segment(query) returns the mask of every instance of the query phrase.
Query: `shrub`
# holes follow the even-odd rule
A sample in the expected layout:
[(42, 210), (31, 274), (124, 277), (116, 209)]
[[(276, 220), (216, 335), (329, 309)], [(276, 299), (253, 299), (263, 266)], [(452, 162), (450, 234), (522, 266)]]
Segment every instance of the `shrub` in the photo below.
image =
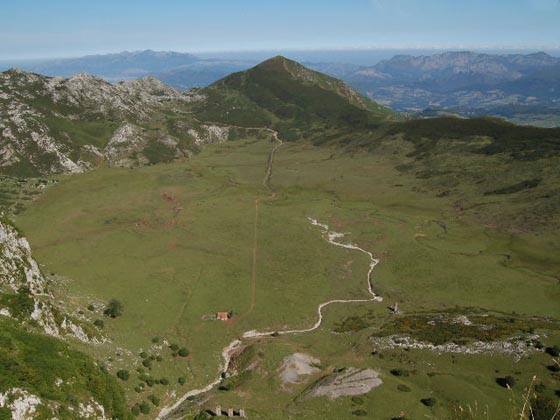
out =
[(169, 384), (169, 380), (166, 378), (161, 378), (160, 380), (160, 384), (163, 385), (167, 385)]
[(90, 311), (93, 311), (91, 312), (95, 311), (95, 306), (93, 304), (89, 304), (91, 305), (88, 305), (87, 309)]
[(104, 321), (99, 319), (96, 319), (93, 323), (93, 325), (100, 329), (104, 328)]
[(159, 406), (160, 402), (160, 398), (152, 394), (148, 398), (153, 405), (157, 407)]
[(180, 385), (184, 385), (186, 382), (186, 378), (184, 377), (179, 377), (178, 380), (178, 384)]
[(547, 391), (547, 387), (545, 384), (541, 383), (534, 385), (534, 389), (536, 393), (541, 394)]
[(190, 353), (188, 349), (184, 347), (178, 351), (179, 356), (184, 357), (190, 356), (189, 355)]
[(168, 347), (174, 352), (175, 352), (179, 350), (179, 346), (176, 344), (172, 344)]
[(409, 386), (403, 384), (399, 384), (397, 387), (398, 390), (402, 392), (411, 392), (411, 390)]
[(139, 406), (140, 412), (144, 414), (148, 414), (151, 412), (151, 408), (150, 407), (147, 403), (143, 401)]
[(122, 315), (123, 310), (123, 306), (121, 302), (115, 299), (112, 299), (108, 304), (106, 308), (103, 313), (104, 313), (104, 315), (112, 318), (116, 318)]
[(32, 297), (30, 289), (27, 287), (20, 287), (15, 295), (10, 295), (8, 304), (10, 308), (11, 313), (17, 318), (26, 317), (30, 316), (34, 309), (35, 303)]
[(142, 359), (146, 359), (148, 357), (148, 353), (144, 351), (143, 350), (140, 354), (140, 356)]
[(536, 396), (531, 402), (531, 409), (534, 420), (548, 420), (555, 419), (558, 412), (558, 406), (556, 402), (549, 398), (541, 396)]
[(359, 410), (355, 410), (351, 413), (355, 416), (363, 417), (367, 415), (367, 411), (366, 411), (362, 409), (357, 409)]
[(162, 362), (163, 359), (161, 355), (159, 355), (156, 357), (156, 361), (158, 362)]
[(499, 385), (505, 388), (512, 388), (515, 386), (516, 382), (515, 378), (514, 378), (511, 376), (507, 376), (505, 377), (497, 378), (496, 381)]
[(409, 371), (405, 370), (397, 369), (392, 369), (390, 372), (392, 375), (400, 377), (400, 376), (404, 377), (408, 377), (410, 375)]
[(355, 396), (351, 398), (352, 402), (357, 405), (363, 405), (364, 403), (363, 397)]
[(559, 357), (560, 355), (560, 347), (556, 345), (555, 346), (546, 348), (546, 353), (554, 357)]
[(212, 417), (205, 411), (203, 411), (199, 413), (199, 414), (195, 416), (193, 420), (210, 420)]
[(145, 359), (142, 361), (142, 365), (149, 368), (149, 366), (150, 368), (152, 363), (150, 359)]
[(124, 381), (126, 381), (129, 379), (130, 375), (128, 370), (119, 370), (116, 375), (117, 375), (118, 378)]
[(139, 416), (140, 414), (140, 408), (138, 404), (135, 404), (131, 409), (132, 414), (136, 416)]
[(160, 337), (153, 337), (151, 341), (153, 342), (151, 343), (157, 344), (161, 341)]
[(420, 400), (422, 404), (426, 406), (427, 407), (431, 407), (435, 406), (437, 401), (436, 400), (435, 398), (425, 398)]
[(154, 386), (155, 382), (155, 380), (151, 378), (149, 378), (144, 382), (150, 387)]

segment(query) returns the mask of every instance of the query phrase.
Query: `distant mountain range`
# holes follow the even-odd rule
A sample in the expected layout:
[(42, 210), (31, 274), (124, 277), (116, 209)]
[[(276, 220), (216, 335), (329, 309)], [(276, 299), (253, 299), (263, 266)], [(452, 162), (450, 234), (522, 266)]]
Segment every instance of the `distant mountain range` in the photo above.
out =
[(544, 53), (539, 53), (524, 55), (493, 55), (468, 52), (452, 52), (430, 56), (397, 56), (373, 66), (350, 71), (340, 77), (371, 96), (400, 110), (419, 110), (434, 106), (451, 107), (485, 107), (490, 103), (494, 105), (507, 103), (524, 104), (549, 104), (560, 101), (560, 58), (556, 58)]
[[(427, 56), (399, 55), (370, 67), (339, 63), (304, 63), (310, 68), (340, 79), (370, 98), (397, 111), (423, 115), (446, 113), (468, 116), (489, 115), (498, 116), (520, 123), (527, 123), (548, 126), (560, 126), (560, 58), (553, 57), (545, 53), (500, 55), (469, 52), (448, 52)], [(191, 54), (171, 52), (158, 52), (147, 50), (143, 51), (24, 63), (14, 63), (25, 70), (50, 76), (68, 77), (83, 72), (95, 75), (112, 82), (151, 76), (177, 89), (186, 90), (196, 87), (205, 87), (232, 73), (248, 69), (258, 63), (251, 60), (219, 59), (202, 59)]]

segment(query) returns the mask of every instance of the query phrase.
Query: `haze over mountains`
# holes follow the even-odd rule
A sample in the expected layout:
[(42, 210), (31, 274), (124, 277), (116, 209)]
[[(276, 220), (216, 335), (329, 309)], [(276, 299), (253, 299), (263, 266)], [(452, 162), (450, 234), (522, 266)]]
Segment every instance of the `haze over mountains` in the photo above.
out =
[[(0, 329), (1, 417), (12, 418), (19, 408), (28, 418), (93, 419), (208, 419), (208, 410), (222, 404), (246, 408), (252, 419), (275, 420), (296, 407), (308, 420), (337, 419), (377, 412), (382, 420), (399, 414), (391, 398), (405, 400), (417, 419), (432, 412), (422, 400), (433, 394), (444, 417), (461, 396), (449, 391), (448, 377), (468, 392), (483, 383), (489, 393), (468, 395), (509, 414), (510, 396), (495, 383), (496, 363), (508, 374), (513, 368), (524, 383), (537, 372), (548, 384), (543, 396), (552, 401), (556, 388), (542, 348), (558, 341), (558, 262), (560, 129), (518, 126), (495, 118), (408, 118), (372, 100), (343, 82), (279, 55), (199, 89), (181, 92), (152, 77), (113, 83), (83, 72), (66, 78), (44, 76), (20, 70), (0, 72), (0, 260)], [(552, 60), (545, 56), (514, 58), (507, 76), (497, 64), (472, 63), (470, 55), (447, 69), (424, 58), (401, 66), (406, 57), (383, 63), (372, 79), (383, 80), (390, 72), (407, 81), (439, 72), (454, 81), (482, 66), (489, 79), (519, 81), (531, 63)], [(330, 361), (319, 365), (291, 390), (278, 382), (278, 367), (285, 356), (302, 349)], [(326, 387), (349, 373), (358, 400), (337, 389), (332, 400), (317, 400)], [(406, 309), (404, 315), (373, 300), (358, 300), (363, 307), (344, 305), (363, 297), (366, 274), (369, 290)], [(127, 74), (146, 57), (108, 57), (120, 74)], [(324, 312), (338, 321), (315, 324), (317, 311), (329, 299), (337, 299), (337, 312)], [(377, 389), (354, 386), (354, 378), (378, 376)], [(317, 217), (353, 234), (314, 231), (320, 224)], [(357, 250), (383, 261), (383, 272), (356, 257)], [(389, 339), (397, 333), (416, 346), (403, 350)], [(232, 322), (217, 321), (212, 314), (225, 308), (233, 314)], [(292, 325), (301, 330), (287, 342), (278, 337)], [(318, 327), (337, 334), (305, 335)], [(107, 312), (115, 300), (121, 304), (120, 313)], [(478, 358), (493, 356), (492, 363), (477, 365)], [(170, 54), (169, 62), (193, 59)], [(344, 72), (343, 66), (328, 64), (333, 72)], [(447, 350), (451, 346), (453, 359), (442, 357)], [(477, 374), (464, 375), (465, 365)], [(435, 366), (447, 375), (433, 375)]]
[[(369, 66), (339, 62), (304, 62), (308, 67), (341, 79), (368, 97), (396, 110), (426, 116), (441, 115), (443, 111), (465, 116), (494, 115), (517, 122), (547, 126), (560, 126), (558, 115), (560, 106), (560, 59), (544, 53), (520, 54), (486, 54), (464, 51), (419, 56), (398, 55)], [(88, 56), (80, 58), (21, 63), (15, 63), (26, 70), (50, 76), (68, 77), (83, 72), (96, 75), (112, 82), (151, 76), (177, 89), (186, 90), (196, 87), (204, 87), (232, 73), (253, 67), (258, 62), (248, 57), (240, 59), (230, 56), (226, 58), (200, 58), (188, 53), (145, 51)]]

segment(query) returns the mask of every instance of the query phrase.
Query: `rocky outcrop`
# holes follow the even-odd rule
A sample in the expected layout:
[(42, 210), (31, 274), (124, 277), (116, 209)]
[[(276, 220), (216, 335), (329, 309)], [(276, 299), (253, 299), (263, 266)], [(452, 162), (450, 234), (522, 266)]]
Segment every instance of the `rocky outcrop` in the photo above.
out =
[[(20, 388), (12, 388), (2, 392), (0, 390), (0, 408), (9, 409), (12, 420), (26, 420), (46, 418), (46, 413), (50, 413), (49, 418), (55, 419), (58, 408), (58, 404), (50, 401), (43, 401), (40, 397)], [(67, 407), (72, 412), (76, 412), (79, 419), (100, 420), (108, 420), (103, 406), (93, 399), (86, 402), (79, 402), (76, 407)]]
[(295, 385), (303, 383), (305, 379), (322, 371), (318, 366), (320, 365), (320, 360), (309, 355), (301, 353), (294, 353), (284, 358), (281, 366), (278, 370), (279, 375), (282, 382), (282, 388), (285, 390), (290, 390)]
[(229, 128), (202, 124), (188, 115), (191, 104), (202, 101), (205, 97), (197, 91), (183, 92), (174, 89), (153, 78), (147, 78), (111, 84), (97, 77), (86, 74), (78, 74), (66, 79), (46, 77), (18, 70), (10, 70), (0, 74), (0, 173), (21, 176), (84, 172), (104, 163), (110, 166), (132, 167), (149, 163), (167, 162), (172, 159), (190, 156), (206, 143), (214, 143), (227, 140)]
[(300, 399), (305, 400), (320, 397), (326, 397), (330, 399), (334, 399), (345, 396), (353, 396), (365, 394), (369, 392), (374, 388), (380, 386), (382, 382), (377, 371), (370, 369), (344, 368), (324, 377), (317, 382), (301, 395)]

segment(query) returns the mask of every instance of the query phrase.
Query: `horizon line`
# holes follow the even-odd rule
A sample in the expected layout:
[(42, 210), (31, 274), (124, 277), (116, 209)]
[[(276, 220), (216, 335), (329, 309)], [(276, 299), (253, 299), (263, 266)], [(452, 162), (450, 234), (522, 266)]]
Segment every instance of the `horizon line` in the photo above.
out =
[(81, 58), (94, 56), (115, 55), (129, 53), (131, 54), (149, 51), (157, 53), (175, 53), (197, 55), (195, 54), (246, 53), (287, 52), (323, 52), (334, 51), (338, 52), (381, 51), (440, 51), (447, 52), (490, 51), (532, 51), (536, 53), (550, 51), (560, 51), (560, 45), (552, 46), (510, 46), (502, 45), (498, 46), (488, 45), (455, 45), (451, 46), (437, 45), (421, 46), (423, 45), (415, 45), (413, 46), (392, 46), (348, 47), (288, 48), (277, 48), (233, 49), (203, 49), (199, 50), (163, 49), (155, 49), (151, 48), (139, 49), (130, 49), (85, 53), (73, 55), (47, 56), (28, 56), (22, 57), (0, 58), (0, 62), (15, 61), (29, 61), (56, 60)]

